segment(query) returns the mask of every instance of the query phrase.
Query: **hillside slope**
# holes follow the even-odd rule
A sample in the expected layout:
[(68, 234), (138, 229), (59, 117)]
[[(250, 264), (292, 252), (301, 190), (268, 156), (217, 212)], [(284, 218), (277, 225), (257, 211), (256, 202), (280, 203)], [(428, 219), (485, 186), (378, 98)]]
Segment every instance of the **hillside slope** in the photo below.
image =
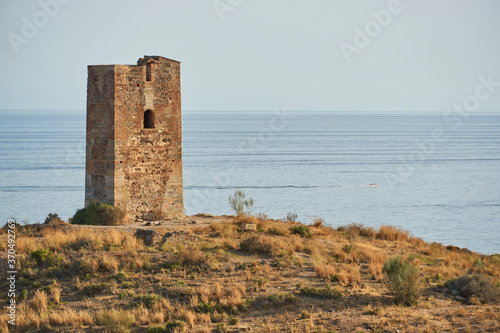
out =
[[(495, 332), (500, 330), (500, 308), (497, 295), (500, 278), (500, 255), (483, 256), (465, 249), (426, 243), (395, 227), (385, 226), (378, 230), (355, 224), (337, 228), (325, 227), (319, 220), (313, 225), (252, 218), (216, 217), (197, 215), (185, 219), (148, 226), (141, 224), (111, 227), (62, 225), (58, 226), (18, 226), (15, 246), (18, 272), (16, 283), (18, 298), (16, 313), (16, 331), (95, 332), (241, 332), (435, 332), (439, 331), (474, 332)], [(418, 287), (421, 295), (413, 306), (396, 305), (384, 282), (383, 266), (387, 259), (398, 255), (408, 259), (420, 269)], [(445, 285), (446, 281), (467, 274), (480, 274), (487, 283), (475, 285), (473, 294)], [(5, 254), (7, 249), (7, 234), (2, 234), (0, 250)], [(9, 290), (6, 277), (2, 275), (2, 290)], [(246, 223), (254, 223), (257, 230), (246, 230)], [(7, 322), (2, 320), (2, 332), (7, 332)], [(484, 298), (480, 291), (486, 291), (491, 297)], [(6, 255), (2, 255), (2, 266), (6, 265)], [(5, 306), (1, 316), (7, 318)], [(137, 229), (145, 230), (137, 237)]]

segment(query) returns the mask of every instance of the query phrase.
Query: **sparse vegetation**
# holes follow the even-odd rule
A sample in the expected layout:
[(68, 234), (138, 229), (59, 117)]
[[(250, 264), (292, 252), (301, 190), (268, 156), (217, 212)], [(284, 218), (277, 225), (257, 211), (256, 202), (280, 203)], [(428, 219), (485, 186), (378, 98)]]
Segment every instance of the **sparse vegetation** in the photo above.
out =
[[(16, 248), (19, 260), (17, 290), (21, 291), (18, 296), (16, 332), (38, 331), (165, 332), (191, 332), (252, 330), (256, 332), (292, 331), (286, 323), (293, 323), (295, 332), (361, 331), (361, 327), (368, 331), (386, 331), (396, 326), (401, 331), (495, 331), (500, 318), (497, 292), (500, 280), (500, 255), (485, 256), (463, 249), (418, 241), (403, 230), (385, 226), (377, 230), (358, 224), (352, 224), (335, 229), (324, 225), (323, 221), (307, 226), (297, 222), (286, 222), (250, 216), (230, 217), (201, 217), (196, 216), (150, 228), (158, 231), (160, 238), (168, 232), (171, 237), (147, 246), (134, 236), (135, 228), (68, 225), (63, 228), (55, 228), (49, 225), (20, 226), (16, 238)], [(399, 304), (415, 304), (418, 296), (419, 279), (425, 282), (425, 299), (410, 310)], [(393, 291), (395, 306), (386, 295), (386, 285)], [(255, 224), (257, 230), (244, 230), (247, 223)], [(411, 259), (390, 256), (403, 253)], [(5, 279), (1, 287), (8, 290)], [(3, 243), (7, 244), (5, 235), (1, 235)], [(0, 315), (7, 315), (4, 307)]]
[(342, 293), (337, 290), (332, 288), (328, 286), (324, 288), (318, 288), (306, 286), (307, 287), (304, 287), (300, 288), (300, 293), (306, 296), (317, 297), (331, 299), (340, 300), (342, 297)]
[(297, 299), (295, 295), (291, 293), (279, 293), (277, 294), (273, 294), (269, 295), (268, 299), (270, 300), (273, 305), (282, 305), (286, 304), (295, 303), (297, 302)]

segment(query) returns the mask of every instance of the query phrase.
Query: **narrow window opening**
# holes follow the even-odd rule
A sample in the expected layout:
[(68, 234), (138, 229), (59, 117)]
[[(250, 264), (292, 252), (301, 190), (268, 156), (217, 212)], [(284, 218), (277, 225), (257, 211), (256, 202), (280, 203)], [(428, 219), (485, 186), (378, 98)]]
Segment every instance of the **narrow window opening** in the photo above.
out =
[(144, 128), (154, 128), (154, 115), (152, 111), (150, 110), (146, 110), (144, 113)]
[(146, 63), (146, 81), (151, 81), (152, 77), (152, 67), (151, 63)]

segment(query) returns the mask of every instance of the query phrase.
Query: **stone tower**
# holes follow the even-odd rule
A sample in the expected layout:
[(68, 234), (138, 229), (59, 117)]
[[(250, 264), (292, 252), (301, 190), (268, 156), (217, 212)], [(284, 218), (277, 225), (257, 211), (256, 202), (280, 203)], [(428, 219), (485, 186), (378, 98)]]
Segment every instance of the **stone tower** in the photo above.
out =
[(137, 65), (102, 65), (88, 66), (87, 104), (85, 205), (94, 200), (111, 204), (125, 209), (128, 219), (154, 219), (184, 217), (183, 196), (182, 164), (181, 92), (180, 87), (180, 62), (157, 56), (145, 56), (137, 61)]

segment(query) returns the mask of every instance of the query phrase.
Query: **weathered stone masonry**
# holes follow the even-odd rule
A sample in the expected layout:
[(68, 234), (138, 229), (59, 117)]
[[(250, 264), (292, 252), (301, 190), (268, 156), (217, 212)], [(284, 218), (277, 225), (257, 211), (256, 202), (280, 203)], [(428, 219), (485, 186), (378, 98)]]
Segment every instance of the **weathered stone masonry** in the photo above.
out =
[(88, 67), (87, 110), (86, 181), (86, 205), (92, 200), (108, 203), (125, 209), (129, 218), (153, 219), (179, 217), (184, 216), (182, 172), (181, 96), (180, 87), (180, 62), (157, 56), (146, 56), (138, 60), (137, 65), (97, 65)]

